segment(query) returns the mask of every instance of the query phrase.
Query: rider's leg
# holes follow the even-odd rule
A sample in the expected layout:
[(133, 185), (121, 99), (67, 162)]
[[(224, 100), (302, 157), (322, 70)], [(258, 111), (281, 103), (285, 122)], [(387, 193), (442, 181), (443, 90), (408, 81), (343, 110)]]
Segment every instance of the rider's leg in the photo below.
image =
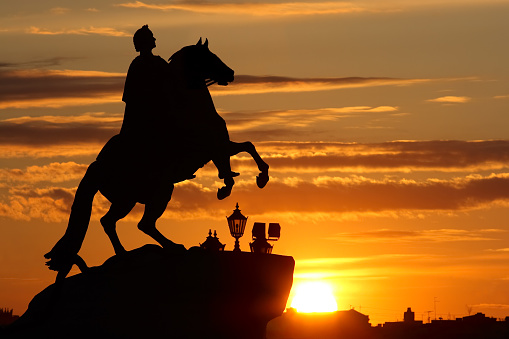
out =
[(171, 198), (174, 186), (171, 183), (171, 186), (164, 190), (160, 190), (159, 194), (156, 194), (153, 199), (152, 199), (145, 204), (145, 209), (144, 214), (137, 227), (143, 232), (151, 237), (159, 243), (163, 247), (167, 249), (178, 250), (185, 250), (184, 246), (180, 244), (177, 244), (168, 239), (156, 229), (156, 221), (164, 212)]
[(105, 232), (108, 236), (113, 246), (116, 255), (118, 255), (126, 252), (119, 239), (116, 230), (116, 222), (128, 215), (130, 211), (134, 208), (136, 202), (113, 202), (108, 211), (100, 220)]
[(228, 151), (221, 154), (216, 154), (213, 158), (212, 160), (214, 164), (218, 170), (218, 177), (221, 179), (225, 179), (235, 177), (239, 175), (239, 173), (235, 172), (232, 171), (230, 161), (230, 156)]
[(215, 156), (212, 160), (218, 171), (219, 178), (223, 179), (225, 186), (218, 189), (217, 196), (218, 199), (221, 200), (227, 197), (231, 194), (232, 188), (235, 183), (233, 177), (237, 176), (240, 174), (231, 170), (230, 159), (228, 152), (223, 154), (220, 154)]

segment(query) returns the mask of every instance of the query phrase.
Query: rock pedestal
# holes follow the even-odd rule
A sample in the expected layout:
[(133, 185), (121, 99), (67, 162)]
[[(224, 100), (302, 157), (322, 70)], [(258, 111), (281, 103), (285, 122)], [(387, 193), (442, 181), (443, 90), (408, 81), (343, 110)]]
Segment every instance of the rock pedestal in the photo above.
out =
[(110, 258), (103, 265), (91, 268), (86, 272), (65, 279), (61, 286), (53, 284), (34, 297), (24, 315), (7, 329), (6, 338), (185, 338), (264, 339), (267, 322), (283, 313), (292, 284), (294, 265), (293, 257), (243, 252), (210, 252), (194, 249), (174, 255), (155, 245), (146, 245), (123, 255)]

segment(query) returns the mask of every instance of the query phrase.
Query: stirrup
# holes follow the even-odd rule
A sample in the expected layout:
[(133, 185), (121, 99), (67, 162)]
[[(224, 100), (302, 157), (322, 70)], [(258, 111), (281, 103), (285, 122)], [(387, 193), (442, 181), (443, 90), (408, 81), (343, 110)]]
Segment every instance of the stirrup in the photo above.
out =
[(224, 175), (220, 173), (219, 176), (218, 174), (219, 179), (223, 179), (227, 177), (236, 177), (240, 175), (240, 173), (232, 171), (230, 171), (229, 175)]

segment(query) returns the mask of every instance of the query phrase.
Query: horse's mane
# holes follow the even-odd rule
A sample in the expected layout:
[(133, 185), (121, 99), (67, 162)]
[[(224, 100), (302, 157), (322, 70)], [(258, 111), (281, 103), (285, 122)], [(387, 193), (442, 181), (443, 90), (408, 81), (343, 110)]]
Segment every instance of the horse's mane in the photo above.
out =
[(192, 50), (193, 47), (195, 47), (195, 45), (190, 45), (182, 48), (173, 54), (168, 60), (169, 64), (172, 65), (172, 64), (175, 66), (183, 62), (185, 58), (187, 53)]
[(181, 82), (184, 79), (188, 79), (193, 74), (193, 70), (190, 69), (190, 65), (189, 60), (190, 52), (195, 45), (189, 45), (191, 46), (186, 46), (182, 48), (176, 52), (168, 59), (169, 63), (169, 68), (170, 76), (175, 80), (180, 79)]

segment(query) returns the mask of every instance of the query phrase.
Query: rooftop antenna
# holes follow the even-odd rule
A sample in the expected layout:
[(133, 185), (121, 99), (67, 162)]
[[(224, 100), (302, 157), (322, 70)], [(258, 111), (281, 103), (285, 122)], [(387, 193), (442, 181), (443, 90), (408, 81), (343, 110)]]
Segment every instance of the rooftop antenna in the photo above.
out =
[(434, 297), (434, 311), (435, 317), (434, 315), (435, 320), (437, 320), (436, 307), (436, 303), (440, 301), (437, 300), (437, 297)]
[(425, 311), (428, 315), (427, 319), (429, 324), (430, 322), (431, 324), (430, 313), (434, 311)]

